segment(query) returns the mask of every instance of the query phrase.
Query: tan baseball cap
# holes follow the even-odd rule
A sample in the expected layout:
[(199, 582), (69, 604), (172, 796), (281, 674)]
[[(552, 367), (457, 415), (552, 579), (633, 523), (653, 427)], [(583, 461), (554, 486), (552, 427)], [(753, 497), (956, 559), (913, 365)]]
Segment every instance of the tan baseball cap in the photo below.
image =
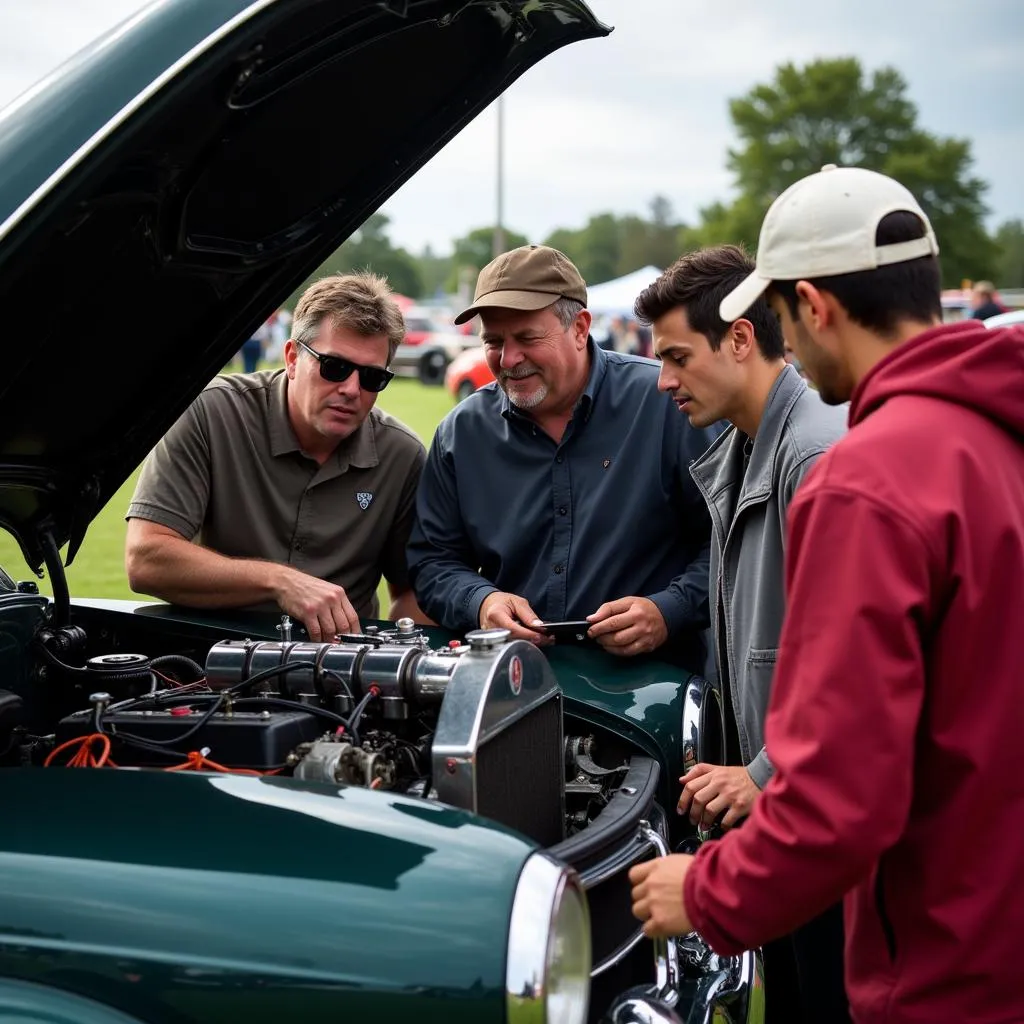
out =
[(480, 271), (477, 280), (473, 304), (455, 317), (454, 324), (463, 324), (485, 309), (500, 308), (529, 311), (545, 308), (561, 298), (569, 298), (587, 304), (587, 289), (579, 271), (565, 255), (556, 249), (541, 245), (529, 245), (512, 250), (499, 256)]
[[(721, 301), (719, 315), (727, 324), (739, 319), (775, 280), (797, 280), (844, 275), (939, 253), (938, 243), (927, 217), (912, 193), (892, 177), (862, 168), (829, 166), (794, 183), (776, 198), (767, 212), (760, 232), (755, 271)], [(903, 210), (919, 216), (926, 231), (923, 238), (885, 245), (876, 245), (876, 228), (885, 215)]]

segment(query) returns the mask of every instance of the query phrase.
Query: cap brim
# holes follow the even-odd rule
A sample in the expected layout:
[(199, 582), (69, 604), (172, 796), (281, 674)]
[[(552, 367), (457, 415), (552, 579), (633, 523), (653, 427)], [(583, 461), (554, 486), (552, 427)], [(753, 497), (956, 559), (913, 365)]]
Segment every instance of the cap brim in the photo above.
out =
[(759, 297), (763, 295), (771, 283), (771, 279), (763, 277), (755, 270), (721, 301), (719, 308), (719, 316), (725, 323), (731, 323), (742, 317)]
[(483, 296), (470, 307), (459, 313), (454, 319), (454, 324), (460, 325), (470, 320), (483, 310), (499, 308), (527, 311), (531, 311), (546, 308), (560, 299), (562, 295), (530, 291), (507, 290), (490, 292)]

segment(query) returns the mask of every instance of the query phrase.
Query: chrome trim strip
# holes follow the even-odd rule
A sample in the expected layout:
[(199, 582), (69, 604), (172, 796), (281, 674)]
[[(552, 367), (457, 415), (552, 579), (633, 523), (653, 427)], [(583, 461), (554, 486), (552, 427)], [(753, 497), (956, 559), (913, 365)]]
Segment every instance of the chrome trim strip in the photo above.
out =
[[(85, 142), (16, 208), (0, 226), (0, 241), (49, 193), (82, 161), (153, 96), (199, 56), (258, 13), (279, 0), (256, 0), (252, 4), (221, 26), (172, 64)], [(149, 12), (150, 4), (120, 26), (120, 32), (126, 32), (142, 17)], [(46, 82), (48, 76), (16, 101), (19, 105), (28, 101)]]
[(596, 887), (637, 863), (655, 844), (642, 838), (638, 844), (625, 847), (617, 851), (610, 857), (593, 865), (590, 869), (579, 872), (581, 883), (586, 890)]
[(642, 927), (621, 946), (600, 963), (592, 968), (591, 973), (592, 979), (609, 970), (623, 961), (645, 938)]
[[(698, 763), (707, 760), (708, 709), (710, 702), (716, 704), (715, 710), (719, 727), (716, 739), (719, 751), (725, 751), (724, 719), (717, 690), (710, 682), (702, 677), (692, 676), (684, 688), (681, 724), (683, 759), (683, 770), (688, 771)], [(706, 830), (698, 826), (697, 834), (701, 842), (711, 837), (711, 828)]]
[[(656, 986), (659, 992), (664, 992), (668, 989), (677, 989), (679, 984), (678, 950), (675, 937), (653, 940), (655, 962)], [(660, 834), (652, 828), (648, 821), (641, 821), (639, 825), (638, 838), (655, 846), (660, 857), (669, 857), (668, 845)]]

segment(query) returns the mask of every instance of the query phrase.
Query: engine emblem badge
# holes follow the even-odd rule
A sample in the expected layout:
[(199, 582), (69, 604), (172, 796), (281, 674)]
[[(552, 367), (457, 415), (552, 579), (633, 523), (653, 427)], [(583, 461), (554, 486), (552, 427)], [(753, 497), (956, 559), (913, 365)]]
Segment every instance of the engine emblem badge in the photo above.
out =
[(513, 695), (518, 696), (522, 688), (522, 663), (519, 656), (513, 656), (509, 665), (509, 680)]

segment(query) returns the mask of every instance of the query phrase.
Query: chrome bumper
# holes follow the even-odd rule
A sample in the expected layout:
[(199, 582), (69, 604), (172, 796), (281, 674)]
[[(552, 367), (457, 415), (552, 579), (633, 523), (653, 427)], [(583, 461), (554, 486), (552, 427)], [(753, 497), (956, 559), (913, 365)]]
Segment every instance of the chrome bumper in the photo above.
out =
[[(763, 964), (760, 951), (748, 951), (739, 956), (721, 957), (714, 953), (695, 932), (678, 938), (653, 940), (655, 976), (653, 984), (634, 987), (617, 997), (603, 1018), (604, 1024), (763, 1024), (764, 1016)], [(641, 822), (637, 839), (655, 847), (660, 857), (669, 853), (665, 839), (646, 822)]]

